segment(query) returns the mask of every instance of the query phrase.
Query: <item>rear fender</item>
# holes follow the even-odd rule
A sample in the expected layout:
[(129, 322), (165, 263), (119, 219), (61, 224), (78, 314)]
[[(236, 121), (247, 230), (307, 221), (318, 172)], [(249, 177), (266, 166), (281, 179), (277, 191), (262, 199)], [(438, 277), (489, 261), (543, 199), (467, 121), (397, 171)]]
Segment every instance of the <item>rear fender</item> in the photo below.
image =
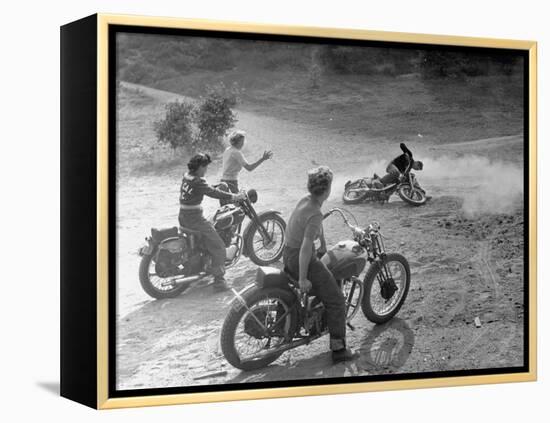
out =
[(175, 237), (171, 238), (168, 238), (162, 241), (159, 245), (159, 250), (166, 250), (172, 253), (182, 253), (186, 248), (187, 244), (187, 240), (183, 237)]
[(231, 303), (232, 308), (241, 307), (245, 309), (249, 312), (251, 317), (255, 320), (258, 326), (264, 333), (264, 335), (269, 336), (269, 331), (266, 327), (264, 322), (262, 322), (250, 308), (243, 296), (248, 292), (255, 291), (262, 291), (254, 282), (238, 292), (232, 288), (235, 297)]
[(348, 180), (345, 184), (345, 189), (346, 189), (352, 184), (359, 183), (363, 181), (368, 178), (359, 178), (361, 179), (352, 180)]
[(247, 292), (256, 289), (258, 289), (257, 285), (253, 282), (252, 282), (239, 291), (236, 291), (233, 287), (232, 289), (233, 293), (235, 296), (231, 302), (232, 307), (233, 305), (239, 304), (244, 307), (248, 309), (248, 305), (247, 307), (246, 302), (243, 298), (243, 295)]
[[(258, 218), (260, 221), (265, 217), (267, 217), (271, 215), (281, 215), (281, 212), (276, 210), (270, 209), (271, 210), (266, 210), (259, 213), (257, 213)], [(246, 240), (250, 232), (250, 231), (254, 230), (256, 224), (254, 221), (250, 220), (245, 229), (242, 236), (243, 240)], [(243, 251), (242, 253), (244, 256), (249, 257), (249, 252), (247, 248), (247, 243), (245, 242), (243, 247)]]
[(143, 257), (144, 256), (150, 256), (154, 254), (156, 249), (156, 245), (149, 236), (147, 239), (146, 237), (147, 244), (139, 248), (138, 252), (139, 256)]
[(257, 281), (256, 281), (249, 284), (239, 291), (237, 291), (233, 288), (230, 288), (235, 296), (231, 302), (231, 305), (239, 304), (245, 308), (249, 309), (247, 304), (243, 297), (247, 292), (257, 290), (255, 291), (260, 291), (265, 288), (272, 286), (275, 286), (293, 293), (294, 296), (296, 296), (295, 292), (291, 290), (288, 284), (275, 284), (268, 286), (264, 286), (263, 288), (259, 286)]

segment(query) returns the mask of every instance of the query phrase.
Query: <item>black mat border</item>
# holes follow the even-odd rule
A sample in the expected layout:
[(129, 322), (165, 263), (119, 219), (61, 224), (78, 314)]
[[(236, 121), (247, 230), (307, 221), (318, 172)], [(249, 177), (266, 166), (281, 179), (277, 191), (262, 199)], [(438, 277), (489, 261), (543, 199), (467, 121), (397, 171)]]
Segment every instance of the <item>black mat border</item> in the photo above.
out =
[[(109, 328), (108, 355), (109, 359), (108, 380), (109, 398), (113, 398), (243, 390), (343, 384), (350, 383), (473, 376), (493, 375), (529, 372), (529, 215), (529, 91), (529, 51), (525, 50), (476, 47), (453, 46), (385, 41), (353, 40), (283, 35), (277, 35), (220, 31), (148, 27), (129, 25), (108, 25), (109, 89), (109, 115), (108, 119), (109, 133), (109, 249)], [(272, 41), (375, 47), (390, 47), (404, 49), (452, 51), (479, 53), (486, 55), (516, 54), (524, 59), (524, 255), (525, 259), (524, 272), (524, 365), (519, 367), (497, 368), (403, 374), (339, 377), (327, 379), (314, 379), (245, 383), (123, 390), (116, 390), (116, 283), (112, 283), (116, 280), (116, 233), (115, 229), (116, 215), (116, 79), (116, 33), (131, 33), (163, 35), (174, 35)]]

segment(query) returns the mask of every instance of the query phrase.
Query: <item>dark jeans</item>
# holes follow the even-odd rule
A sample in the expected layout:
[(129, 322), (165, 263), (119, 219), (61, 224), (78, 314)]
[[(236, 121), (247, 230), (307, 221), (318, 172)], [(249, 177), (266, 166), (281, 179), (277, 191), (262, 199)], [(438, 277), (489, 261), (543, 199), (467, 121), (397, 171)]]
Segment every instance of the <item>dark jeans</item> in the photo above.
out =
[(398, 182), (399, 180), (399, 171), (396, 167), (391, 164), (389, 164), (386, 169), (387, 174), (385, 175), (381, 178), (380, 179), (384, 186), (394, 183)]
[[(229, 191), (230, 192), (235, 194), (239, 192), (238, 181), (236, 180), (223, 180), (222, 178), (221, 182), (227, 184)], [(231, 202), (228, 200), (219, 200), (221, 206), (228, 204)]]
[[(331, 350), (338, 350), (345, 347), (346, 327), (346, 319), (345, 300), (342, 292), (332, 274), (324, 264), (313, 254), (308, 268), (307, 277), (312, 284), (312, 291), (309, 292), (320, 299), (326, 308)], [(285, 246), (283, 254), (283, 261), (287, 270), (293, 278), (298, 279), (299, 275), (299, 248), (291, 248)]]
[(202, 236), (202, 243), (205, 247), (212, 258), (211, 269), (211, 273), (215, 279), (222, 279), (225, 272), (225, 265), (226, 251), (225, 246), (222, 240), (211, 223), (204, 218), (201, 210), (184, 210), (180, 209), (179, 216), (179, 222), (181, 226), (194, 230), (200, 231)]

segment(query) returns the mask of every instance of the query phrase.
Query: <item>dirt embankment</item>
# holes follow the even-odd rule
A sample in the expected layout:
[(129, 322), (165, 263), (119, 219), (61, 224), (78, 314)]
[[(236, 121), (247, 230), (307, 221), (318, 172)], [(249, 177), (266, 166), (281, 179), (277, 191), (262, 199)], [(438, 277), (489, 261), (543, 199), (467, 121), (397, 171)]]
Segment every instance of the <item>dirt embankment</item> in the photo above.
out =
[[(326, 337), (286, 353), (272, 365), (259, 371), (244, 373), (230, 367), (220, 354), (219, 331), (232, 299), (231, 293), (213, 293), (209, 286), (198, 286), (171, 300), (153, 301), (141, 291), (137, 278), (139, 259), (134, 253), (151, 227), (174, 225), (177, 213), (177, 193), (181, 169), (167, 168), (165, 172), (126, 173), (120, 177), (118, 196), (118, 276), (117, 387), (125, 389), (359, 375), (518, 366), (523, 363), (523, 212), (519, 208), (522, 191), (515, 188), (502, 197), (512, 199), (492, 208), (468, 209), (468, 202), (486, 188), (483, 177), (489, 165), (503, 174), (516, 170), (521, 157), (516, 155), (512, 161), (504, 152), (518, 148), (522, 137), (516, 137), (487, 150), (485, 141), (464, 146), (412, 143), (420, 158), (427, 157), (425, 171), (418, 175), (421, 183), (434, 197), (425, 207), (413, 208), (396, 199), (385, 205), (365, 204), (348, 207), (362, 225), (374, 220), (381, 223), (388, 251), (398, 251), (407, 257), (411, 265), (412, 281), (408, 298), (398, 316), (386, 325), (374, 326), (360, 314), (354, 320), (355, 330), (348, 333), (348, 344), (360, 352), (360, 358), (349, 364), (331, 365)], [(252, 158), (268, 147), (275, 151), (274, 160), (263, 165), (252, 174), (243, 175), (242, 185), (256, 187), (260, 194), (258, 209), (276, 208), (287, 217), (302, 192), (305, 169), (321, 163), (331, 165), (336, 175), (334, 194), (325, 207), (341, 206), (339, 188), (346, 178), (381, 170), (378, 164), (397, 153), (381, 140), (367, 140), (359, 136), (343, 139), (314, 127), (241, 112), (238, 125), (246, 129), (250, 140), (245, 154)], [(150, 116), (172, 94), (147, 90), (149, 107), (122, 109), (119, 131), (122, 137), (149, 134), (139, 119), (139, 113)], [(238, 290), (252, 282), (256, 267), (245, 258), (227, 273)], [(474, 156), (477, 149), (485, 149), (483, 156), (491, 158), (468, 167), (471, 174), (451, 176), (458, 160)], [(328, 241), (333, 243), (350, 236), (337, 217), (330, 217), (325, 225)], [(450, 159), (448, 176), (433, 171), (443, 156)], [(211, 177), (215, 179), (219, 163), (214, 163)], [(474, 325), (476, 316), (482, 327)]]

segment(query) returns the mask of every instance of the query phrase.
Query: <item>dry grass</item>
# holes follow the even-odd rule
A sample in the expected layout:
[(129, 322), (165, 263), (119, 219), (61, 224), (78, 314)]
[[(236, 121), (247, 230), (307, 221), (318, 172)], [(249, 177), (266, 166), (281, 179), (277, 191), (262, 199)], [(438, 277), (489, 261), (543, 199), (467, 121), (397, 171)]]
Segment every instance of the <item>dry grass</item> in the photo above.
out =
[(272, 71), (254, 72), (235, 69), (231, 71), (214, 73), (202, 72), (158, 82), (154, 87), (197, 98), (202, 94), (206, 85), (221, 80), (228, 84), (236, 83), (243, 89), (241, 107), (246, 110), (299, 123), (312, 124), (342, 135), (364, 134), (369, 137), (382, 137), (388, 139), (400, 139), (421, 134), (439, 142), (455, 142), (521, 133), (523, 124), (522, 77), (486, 76), (452, 79), (426, 80), (415, 74), (392, 77), (361, 75), (338, 76), (322, 75), (319, 89), (311, 89), (307, 72)]
[[(195, 98), (203, 94), (206, 85), (222, 81), (229, 85), (235, 83), (242, 89), (240, 110), (267, 117), (280, 119), (282, 124), (286, 122), (315, 127), (336, 137), (353, 139), (362, 138), (394, 141), (413, 140), (430, 146), (523, 133), (522, 79), (518, 77), (488, 76), (459, 79), (425, 80), (415, 73), (398, 77), (362, 76), (338, 76), (322, 75), (319, 89), (310, 89), (307, 73), (280, 71), (247, 72), (240, 69), (222, 72), (202, 72), (157, 82), (154, 87)], [(183, 163), (188, 158), (184, 151), (173, 151), (157, 144), (152, 123), (164, 115), (164, 99), (155, 98), (142, 90), (122, 85), (120, 91), (118, 105), (118, 154), (119, 162), (118, 175), (161, 173)]]

